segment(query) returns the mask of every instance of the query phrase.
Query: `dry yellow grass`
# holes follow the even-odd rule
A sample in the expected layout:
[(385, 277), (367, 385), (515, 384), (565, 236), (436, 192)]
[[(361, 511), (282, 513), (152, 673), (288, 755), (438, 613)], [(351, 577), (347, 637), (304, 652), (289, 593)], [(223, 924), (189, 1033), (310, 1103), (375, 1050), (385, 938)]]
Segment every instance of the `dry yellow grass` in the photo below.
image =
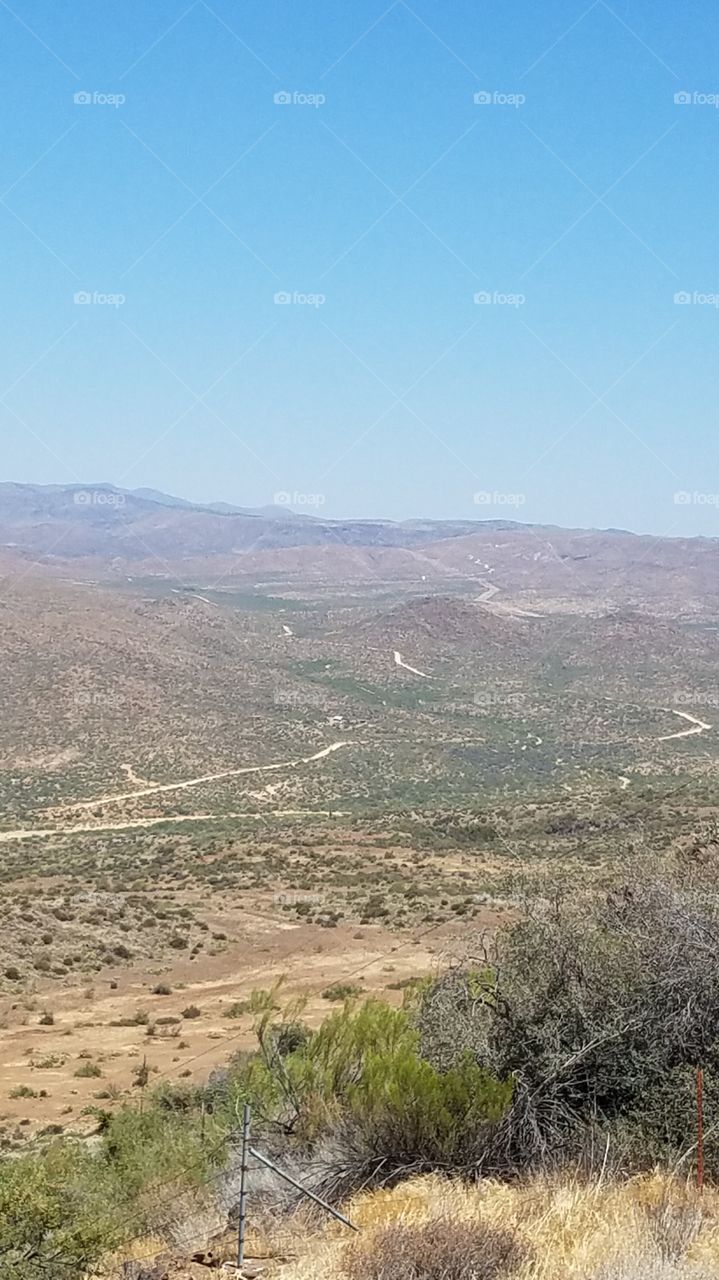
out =
[[(360, 1194), (346, 1208), (351, 1219), (363, 1230), (354, 1247), (371, 1250), (373, 1231), (391, 1224), (417, 1225), (438, 1217), (498, 1227), (515, 1232), (530, 1248), (531, 1258), (516, 1275), (516, 1280), (615, 1280), (687, 1280), (719, 1275), (719, 1192), (709, 1189), (700, 1200), (695, 1190), (683, 1182), (658, 1175), (602, 1185), (540, 1179), (514, 1186), (489, 1181), (473, 1188), (433, 1176), (408, 1181), (392, 1190)], [(340, 1280), (349, 1233), (335, 1224), (308, 1234), (305, 1221), (300, 1231), (280, 1229), (258, 1244), (257, 1253), (293, 1256), (297, 1260), (273, 1266), (267, 1274), (287, 1280)]]

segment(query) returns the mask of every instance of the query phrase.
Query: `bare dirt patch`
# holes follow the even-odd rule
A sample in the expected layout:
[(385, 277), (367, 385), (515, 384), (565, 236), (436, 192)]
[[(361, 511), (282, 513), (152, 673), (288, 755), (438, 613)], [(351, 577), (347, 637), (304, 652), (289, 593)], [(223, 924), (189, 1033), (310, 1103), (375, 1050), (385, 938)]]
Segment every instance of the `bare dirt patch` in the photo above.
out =
[[(323, 928), (274, 918), (257, 912), (227, 912), (220, 909), (206, 913), (206, 921), (218, 934), (230, 928), (235, 938), (220, 955), (202, 957), (200, 969), (187, 957), (171, 965), (109, 971), (89, 987), (39, 989), (31, 998), (0, 1001), (0, 1125), (29, 1135), (52, 1123), (80, 1133), (94, 1129), (96, 1120), (85, 1108), (114, 1108), (136, 1091), (132, 1072), (147, 1058), (151, 1083), (165, 1077), (200, 1081), (233, 1052), (254, 1045), (252, 1013), (229, 1017), (232, 1006), (248, 1000), (254, 989), (267, 989), (283, 978), (280, 998), (306, 997), (305, 1020), (316, 1026), (333, 1006), (321, 993), (336, 984), (351, 981), (362, 991), (401, 1002), (403, 980), (433, 971), (444, 949), (457, 940), (458, 928), (452, 924), (400, 936), (378, 926)], [(199, 1009), (199, 1016), (183, 1017), (183, 1010)], [(89, 1064), (102, 1074), (85, 1075)], [(169, 989), (169, 994), (153, 994), (153, 988)], [(52, 1025), (41, 1025), (48, 1013)]]

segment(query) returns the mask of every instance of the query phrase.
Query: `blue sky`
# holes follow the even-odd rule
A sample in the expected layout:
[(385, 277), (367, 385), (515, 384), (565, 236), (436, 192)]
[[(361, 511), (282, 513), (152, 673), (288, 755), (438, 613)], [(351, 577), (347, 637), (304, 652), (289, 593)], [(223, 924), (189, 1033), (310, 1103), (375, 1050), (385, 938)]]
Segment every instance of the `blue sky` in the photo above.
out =
[(359, 0), (355, 4), (168, 0), (136, 2), (0, 0), (5, 125), (0, 142), (4, 263), (0, 389), (4, 480), (149, 485), (196, 499), (263, 505), (280, 492), (329, 516), (486, 518), (507, 515), (543, 523), (623, 527), (675, 536), (719, 533), (717, 431), (719, 306), (718, 228), (719, 22), (710, 0), (675, 6), (653, 0), (489, 0), (485, 3)]

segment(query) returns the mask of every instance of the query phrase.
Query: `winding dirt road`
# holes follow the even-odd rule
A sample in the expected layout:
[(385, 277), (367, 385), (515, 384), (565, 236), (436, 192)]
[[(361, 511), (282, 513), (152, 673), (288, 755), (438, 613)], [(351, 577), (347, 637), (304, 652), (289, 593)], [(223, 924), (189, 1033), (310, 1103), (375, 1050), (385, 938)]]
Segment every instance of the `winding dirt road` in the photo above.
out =
[[(327, 816), (327, 811), (279, 809), (260, 813), (232, 813), (216, 814), (210, 813), (131, 819), (116, 822), (62, 827), (26, 828), (0, 832), (0, 843), (16, 842), (40, 836), (72, 835), (78, 833), (111, 831), (147, 827), (169, 822), (191, 822), (233, 818), (261, 818), (267, 816)], [(351, 744), (348, 740), (339, 740), (310, 756), (264, 765), (248, 766), (193, 778), (179, 783), (153, 784), (130, 792), (116, 793), (57, 807), (53, 812), (70, 812), (91, 809), (99, 805), (117, 802), (155, 794), (187, 789), (212, 781), (249, 774), (296, 767), (318, 761)]]
[(351, 745), (347, 740), (340, 740), (310, 756), (263, 765), (248, 766), (204, 775), (176, 783), (154, 784), (133, 791), (108, 794), (88, 800), (57, 806), (56, 812), (68, 812), (90, 809), (100, 805), (134, 799), (149, 795), (189, 789), (210, 782), (232, 777), (296, 767), (323, 759), (341, 748)]
[(691, 727), (673, 734), (662, 736), (657, 741), (668, 741), (698, 734), (711, 730), (713, 726), (698, 719), (689, 713), (674, 709), (670, 709), (672, 713), (690, 722)]

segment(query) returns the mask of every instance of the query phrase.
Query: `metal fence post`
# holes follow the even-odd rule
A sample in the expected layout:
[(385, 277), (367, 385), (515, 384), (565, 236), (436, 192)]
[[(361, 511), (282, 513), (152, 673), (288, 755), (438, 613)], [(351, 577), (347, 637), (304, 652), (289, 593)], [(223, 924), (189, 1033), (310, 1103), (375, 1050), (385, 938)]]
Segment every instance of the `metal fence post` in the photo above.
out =
[(237, 1264), (238, 1272), (242, 1269), (244, 1262), (246, 1221), (247, 1182), (250, 1128), (250, 1106), (245, 1102), (243, 1113), (241, 1169), (238, 1235)]

